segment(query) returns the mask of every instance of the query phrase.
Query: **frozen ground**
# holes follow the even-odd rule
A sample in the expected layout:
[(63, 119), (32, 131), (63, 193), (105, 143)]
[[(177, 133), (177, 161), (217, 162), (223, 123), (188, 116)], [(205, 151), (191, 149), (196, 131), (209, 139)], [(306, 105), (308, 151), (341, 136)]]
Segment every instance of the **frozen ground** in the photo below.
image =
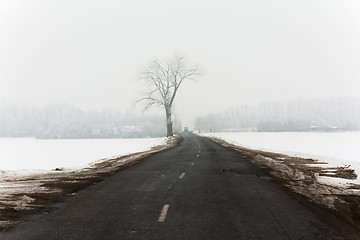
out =
[(84, 168), (89, 166), (89, 164), (102, 159), (113, 158), (129, 154), (148, 150), (157, 145), (165, 144), (166, 138), (153, 138), (131, 139), (76, 139), (72, 140), (66, 139), (46, 140), (42, 140), (31, 138), (0, 138), (0, 171), (17, 171), (22, 170), (22, 172), (31, 171), (37, 171), (52, 170), (57, 168), (76, 169)]
[(359, 176), (360, 172), (360, 132), (323, 133), (315, 132), (286, 132), (282, 133), (254, 132), (247, 132), (229, 133), (218, 132), (214, 133), (205, 133), (201, 135), (216, 137), (225, 140), (230, 143), (240, 146), (256, 150), (267, 151), (286, 154), (286, 155), (296, 157), (312, 158), (320, 161), (328, 163), (328, 167), (337, 167), (350, 166)]

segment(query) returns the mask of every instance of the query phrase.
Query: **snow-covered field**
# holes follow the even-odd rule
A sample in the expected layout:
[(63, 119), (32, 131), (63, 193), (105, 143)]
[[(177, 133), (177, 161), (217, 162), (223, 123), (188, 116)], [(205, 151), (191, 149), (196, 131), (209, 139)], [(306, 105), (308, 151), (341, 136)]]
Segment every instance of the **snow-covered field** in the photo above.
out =
[(218, 132), (214, 133), (203, 133), (202, 135), (220, 138), (236, 145), (252, 149), (282, 153), (291, 156), (310, 158), (326, 162), (331, 166), (346, 166), (351, 165), (350, 168), (355, 170), (358, 175), (360, 175), (360, 132), (343, 132), (331, 133), (309, 132), (282, 132), (278, 133), (272, 132), (245, 132), (229, 133)]
[(92, 163), (107, 158), (112, 158), (137, 152), (146, 151), (157, 145), (165, 144), (167, 138), (153, 138), (131, 139), (77, 139), (71, 140), (67, 139), (45, 140), (30, 138), (0, 138), (0, 171), (14, 171), (25, 170), (29, 171), (40, 170), (51, 170), (56, 168), (77, 169), (87, 167)]
[(64, 194), (69, 194), (93, 183), (94, 179), (110, 174), (131, 165), (156, 152), (161, 151), (176, 145), (178, 138), (172, 138), (115, 139), (40, 140), (32, 138), (0, 138), (0, 225), (0, 229), (4, 227), (8, 227), (17, 222), (17, 215), (39, 207), (45, 201), (50, 201)]

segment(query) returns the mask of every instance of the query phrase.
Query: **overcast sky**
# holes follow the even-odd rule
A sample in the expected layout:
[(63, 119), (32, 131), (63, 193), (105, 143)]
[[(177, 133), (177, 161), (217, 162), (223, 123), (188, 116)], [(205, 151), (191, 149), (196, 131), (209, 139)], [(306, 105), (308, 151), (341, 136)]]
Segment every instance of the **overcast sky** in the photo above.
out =
[(187, 124), (198, 115), (219, 111), (230, 106), (267, 101), (347, 96), (360, 96), (360, 1), (326, 0), (321, 1), (263, 0), (224, 0), (220, 1), (198, 0), (171, 1), (167, 0), (119, 1), (62, 0), (56, 1), (22, 0), (0, 0), (0, 102), (21, 103), (38, 106), (50, 103), (69, 103), (85, 109), (114, 108), (129, 110), (142, 91), (141, 84), (137, 79), (138, 72), (150, 59), (168, 57), (176, 53), (184, 55), (189, 61), (200, 65), (203, 73), (198, 82), (185, 82), (179, 93), (174, 113)]

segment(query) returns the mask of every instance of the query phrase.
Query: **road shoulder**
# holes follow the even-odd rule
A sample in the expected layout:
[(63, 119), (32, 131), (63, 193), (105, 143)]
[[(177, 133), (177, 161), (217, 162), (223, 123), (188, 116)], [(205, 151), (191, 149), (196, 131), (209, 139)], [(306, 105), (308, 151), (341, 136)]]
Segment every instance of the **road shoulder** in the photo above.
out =
[(135, 153), (104, 161), (91, 165), (90, 167), (75, 171), (71, 170), (55, 169), (53, 172), (41, 174), (31, 174), (23, 176), (12, 176), (0, 180), (0, 189), (1, 193), (0, 200), (0, 231), (5, 231), (22, 221), (21, 217), (28, 214), (34, 213), (43, 206), (54, 201), (63, 196), (76, 194), (77, 191), (97, 182), (107, 175), (113, 174), (133, 165), (149, 157), (154, 154), (170, 149), (178, 145), (182, 140), (181, 136), (176, 136), (168, 139), (164, 145), (160, 145), (144, 152)]
[[(231, 149), (246, 157), (252, 163), (262, 168), (267, 169), (274, 179), (288, 189), (295, 196), (321, 215), (331, 224), (337, 227), (342, 232), (348, 234), (351, 232), (358, 237), (360, 228), (360, 193), (357, 186), (338, 186), (328, 185), (318, 181), (319, 176), (326, 174), (323, 168), (315, 167), (320, 163), (315, 160), (295, 157), (290, 157), (286, 155), (249, 149), (234, 145), (221, 139), (213, 137), (206, 137), (209, 139), (229, 149)], [(338, 168), (332, 176), (345, 179), (353, 179), (357, 177), (355, 173), (350, 169)]]

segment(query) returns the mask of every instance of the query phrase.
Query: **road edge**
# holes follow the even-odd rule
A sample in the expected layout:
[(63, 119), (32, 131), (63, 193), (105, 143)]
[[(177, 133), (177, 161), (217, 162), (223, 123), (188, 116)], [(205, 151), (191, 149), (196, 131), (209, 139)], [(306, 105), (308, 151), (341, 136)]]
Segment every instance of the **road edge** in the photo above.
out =
[[(261, 168), (267, 169), (270, 174), (274, 179), (293, 193), (298, 195), (311, 204), (315, 204), (319, 207), (324, 209), (340, 218), (342, 220), (349, 224), (358, 232), (360, 229), (360, 196), (358, 192), (350, 189), (332, 186), (323, 184), (317, 181), (318, 172), (311, 171), (311, 168), (300, 168), (303, 164), (311, 159), (296, 158), (288, 156), (284, 154), (280, 154), (269, 152), (254, 150), (235, 145), (219, 138), (206, 136), (202, 136), (224, 147), (235, 151), (243, 155), (251, 162)], [(282, 159), (285, 158), (302, 161), (298, 164), (288, 164), (283, 161), (277, 161), (278, 158)]]
[[(167, 138), (166, 143), (161, 145), (156, 146), (147, 151), (139, 152), (126, 155), (111, 159), (106, 160), (93, 164), (89, 167), (78, 170), (69, 170), (57, 169), (53, 172), (41, 174), (35, 174), (18, 177), (11, 179), (7, 179), (6, 183), (15, 185), (20, 183), (24, 186), (22, 190), (11, 193), (4, 198), (0, 199), (0, 231), (8, 231), (17, 224), (21, 222), (24, 216), (40, 211), (44, 206), (53, 202), (62, 197), (76, 194), (76, 192), (102, 180), (102, 178), (128, 168), (153, 155), (170, 149), (177, 146), (182, 140), (181, 134), (176, 136)], [(27, 190), (32, 188), (32, 191)]]

